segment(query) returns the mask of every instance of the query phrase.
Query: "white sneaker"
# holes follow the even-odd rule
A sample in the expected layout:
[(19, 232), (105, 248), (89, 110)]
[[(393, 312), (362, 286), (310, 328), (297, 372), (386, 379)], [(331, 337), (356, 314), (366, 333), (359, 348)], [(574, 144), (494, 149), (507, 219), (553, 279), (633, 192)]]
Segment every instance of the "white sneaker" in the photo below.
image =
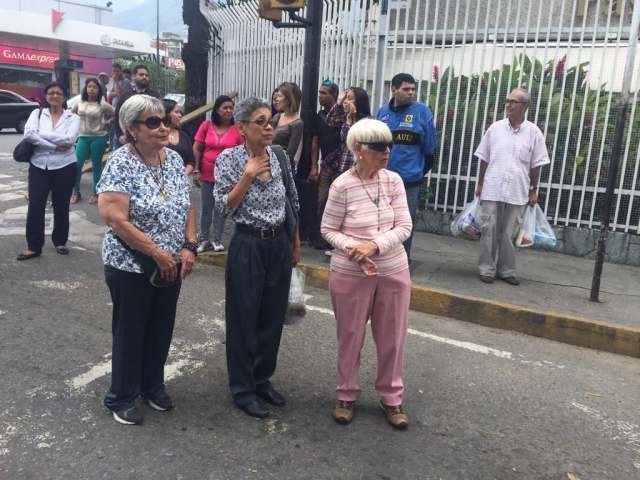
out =
[(212, 244), (213, 251), (218, 252), (224, 251), (225, 249), (225, 247), (220, 243), (214, 241)]
[(199, 253), (202, 253), (206, 251), (211, 250), (213, 247), (210, 241), (204, 241), (202, 242), (201, 242), (197, 249), (198, 254)]

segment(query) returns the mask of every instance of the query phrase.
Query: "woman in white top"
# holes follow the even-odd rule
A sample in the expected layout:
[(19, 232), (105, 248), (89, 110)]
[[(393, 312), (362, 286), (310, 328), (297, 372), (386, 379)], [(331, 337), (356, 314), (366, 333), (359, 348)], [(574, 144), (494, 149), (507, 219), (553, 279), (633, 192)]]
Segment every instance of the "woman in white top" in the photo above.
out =
[(81, 199), (80, 188), (80, 183), (84, 162), (90, 157), (92, 162), (93, 182), (93, 194), (89, 200), (90, 205), (97, 203), (96, 188), (101, 175), (102, 165), (102, 157), (108, 145), (108, 135), (109, 125), (114, 119), (114, 109), (104, 98), (103, 87), (97, 78), (88, 78), (83, 89), (80, 102), (73, 107), (72, 111), (80, 116), (80, 135), (76, 146), (77, 166), (77, 172), (74, 189), (71, 199), (73, 205)]
[(78, 137), (80, 128), (80, 120), (77, 115), (66, 109), (66, 98), (64, 86), (58, 82), (53, 82), (45, 87), (45, 102), (42, 110), (33, 110), (25, 126), (24, 138), (36, 146), (30, 161), (28, 186), (29, 200), (26, 229), (27, 249), (18, 255), (17, 260), (25, 260), (40, 256), (44, 242), (45, 220), (45, 209), (48, 196), (51, 191), (54, 214), (54, 226), (52, 234), (52, 240), (58, 254), (67, 255), (69, 251), (66, 246), (69, 229), (69, 203), (76, 175), (76, 166), (75, 143)]

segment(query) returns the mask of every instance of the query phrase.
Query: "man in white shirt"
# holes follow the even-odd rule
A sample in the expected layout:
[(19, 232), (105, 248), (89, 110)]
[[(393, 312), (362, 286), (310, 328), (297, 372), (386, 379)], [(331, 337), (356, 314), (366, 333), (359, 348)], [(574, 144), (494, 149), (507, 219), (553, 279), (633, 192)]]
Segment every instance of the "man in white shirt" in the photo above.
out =
[(513, 245), (514, 228), (527, 203), (533, 207), (537, 201), (537, 190), (542, 166), (550, 163), (543, 135), (539, 128), (533, 123), (525, 120), (525, 113), (530, 103), (530, 94), (526, 89), (517, 88), (508, 95), (506, 103), (506, 118), (493, 124), (488, 128), (475, 153), (480, 160), (480, 170), (476, 194), (481, 199), (481, 234), (479, 267), (480, 279), (486, 283), (493, 283), (495, 276), (512, 285), (520, 285), (516, 275), (515, 249)]

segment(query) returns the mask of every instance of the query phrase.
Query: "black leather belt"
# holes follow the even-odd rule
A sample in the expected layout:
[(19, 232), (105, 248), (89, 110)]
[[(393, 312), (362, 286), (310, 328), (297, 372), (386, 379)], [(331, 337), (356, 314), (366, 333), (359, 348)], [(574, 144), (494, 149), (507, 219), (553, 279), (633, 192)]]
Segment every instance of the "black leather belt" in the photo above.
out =
[(273, 240), (277, 238), (282, 230), (282, 225), (280, 226), (265, 228), (256, 228), (241, 224), (237, 223), (236, 226), (237, 231), (254, 236), (262, 240)]

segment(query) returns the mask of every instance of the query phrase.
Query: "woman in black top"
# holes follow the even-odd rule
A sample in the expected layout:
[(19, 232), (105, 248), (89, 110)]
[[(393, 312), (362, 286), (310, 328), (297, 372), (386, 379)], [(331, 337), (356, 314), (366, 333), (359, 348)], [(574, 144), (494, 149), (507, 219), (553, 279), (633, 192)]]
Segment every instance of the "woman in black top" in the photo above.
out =
[(169, 138), (169, 144), (166, 146), (179, 154), (183, 161), (185, 166), (185, 174), (191, 175), (195, 166), (195, 160), (191, 142), (187, 134), (180, 129), (180, 120), (183, 115), (182, 108), (178, 103), (173, 100), (168, 99), (164, 99), (163, 102), (165, 109), (165, 116), (170, 117), (171, 123)]

